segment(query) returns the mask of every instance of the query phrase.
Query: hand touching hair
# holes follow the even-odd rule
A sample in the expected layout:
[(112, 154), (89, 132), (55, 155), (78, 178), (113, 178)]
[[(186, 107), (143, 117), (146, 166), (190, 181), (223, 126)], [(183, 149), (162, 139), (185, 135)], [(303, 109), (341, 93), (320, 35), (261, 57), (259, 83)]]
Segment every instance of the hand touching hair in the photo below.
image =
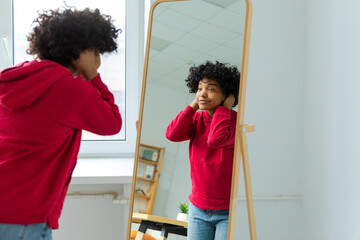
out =
[(217, 61), (214, 63), (208, 61), (198, 66), (194, 66), (189, 69), (189, 75), (185, 81), (190, 93), (196, 93), (199, 85), (199, 81), (205, 78), (218, 81), (223, 93), (226, 97), (233, 95), (235, 99), (232, 107), (235, 107), (238, 103), (239, 92), (240, 78), (240, 73), (236, 66), (231, 66), (225, 63), (221, 63)]
[(100, 54), (107, 52), (111, 52), (117, 49), (116, 39), (120, 30), (115, 28), (111, 16), (107, 15), (101, 14), (99, 9), (91, 10), (87, 8), (83, 10), (62, 9), (43, 11), (34, 21), (36, 25), (31, 33), (26, 37), (30, 44), (27, 53), (32, 55), (41, 60), (50, 60), (58, 63), (66, 67), (70, 67), (73, 61), (79, 58), (81, 52), (91, 49), (98, 50)]

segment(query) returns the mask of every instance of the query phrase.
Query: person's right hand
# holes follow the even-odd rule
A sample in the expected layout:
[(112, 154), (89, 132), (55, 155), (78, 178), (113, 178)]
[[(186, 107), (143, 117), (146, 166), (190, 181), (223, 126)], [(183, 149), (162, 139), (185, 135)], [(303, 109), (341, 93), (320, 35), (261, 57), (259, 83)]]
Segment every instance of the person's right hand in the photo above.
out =
[(97, 71), (100, 66), (101, 62), (99, 52), (96, 50), (92, 50), (88, 49), (81, 53), (79, 58), (73, 61), (73, 65), (75, 68), (78, 74), (82, 74), (85, 79), (90, 80), (94, 78), (98, 75)]
[(197, 103), (196, 97), (195, 99), (190, 105), (196, 112), (199, 108), (198, 101)]

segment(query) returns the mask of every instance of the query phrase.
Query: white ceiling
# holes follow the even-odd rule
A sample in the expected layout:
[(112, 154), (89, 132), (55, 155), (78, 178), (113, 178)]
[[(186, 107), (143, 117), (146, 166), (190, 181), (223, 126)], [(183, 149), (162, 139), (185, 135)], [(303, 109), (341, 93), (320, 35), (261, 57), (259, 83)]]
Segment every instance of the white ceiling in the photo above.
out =
[(195, 0), (191, 1), (165, 2), (156, 6), (153, 19), (151, 44), (148, 71), (148, 81), (174, 89), (185, 88), (185, 82), (184, 81), (187, 76), (189, 68), (195, 64), (197, 65), (207, 60), (214, 61), (227, 62), (240, 68), (241, 64), (246, 5), (244, 0), (229, 0), (222, 2), (226, 7), (221, 7), (212, 3), (216, 3), (220, 1), (208, 0)]

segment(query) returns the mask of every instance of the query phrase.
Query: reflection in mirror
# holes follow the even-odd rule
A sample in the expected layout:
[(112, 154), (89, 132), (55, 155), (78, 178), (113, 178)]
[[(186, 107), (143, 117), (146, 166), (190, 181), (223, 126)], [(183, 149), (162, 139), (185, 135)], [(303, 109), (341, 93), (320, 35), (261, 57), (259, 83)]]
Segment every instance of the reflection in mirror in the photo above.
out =
[[(166, 139), (165, 134), (168, 124), (195, 99), (195, 94), (189, 94), (189, 90), (186, 86), (185, 80), (188, 76), (190, 67), (201, 64), (208, 60), (213, 62), (217, 61), (234, 65), (240, 70), (241, 66), (246, 7), (245, 0), (230, 0), (224, 1), (202, 0), (187, 1), (161, 2), (155, 8), (153, 13), (150, 48), (148, 60), (144, 102), (138, 159), (136, 182), (134, 192), (133, 213), (144, 213), (154, 216), (158, 216), (170, 219), (176, 219), (180, 203), (190, 203), (188, 198), (192, 187), (190, 175), (189, 152), (189, 141), (175, 143)], [(139, 227), (139, 219), (133, 218), (131, 229), (136, 231)], [(160, 236), (160, 232), (146, 231), (154, 236)], [(172, 235), (171, 239), (184, 239), (186, 238), (176, 235)]]

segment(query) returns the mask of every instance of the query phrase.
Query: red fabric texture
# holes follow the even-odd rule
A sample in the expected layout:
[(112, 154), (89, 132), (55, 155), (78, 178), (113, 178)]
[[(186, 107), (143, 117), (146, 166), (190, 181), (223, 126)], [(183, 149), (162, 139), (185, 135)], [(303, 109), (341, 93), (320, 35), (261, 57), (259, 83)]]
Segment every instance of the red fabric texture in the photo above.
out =
[(212, 117), (205, 111), (196, 111), (188, 105), (185, 110), (181, 111), (173, 121), (169, 125), (166, 132), (166, 137), (171, 141), (177, 142), (190, 140), (189, 149), (189, 154), (191, 171), (192, 191), (189, 197), (192, 204), (197, 207), (204, 210), (222, 210), (229, 209), (231, 186), (236, 123), (237, 112), (222, 106), (217, 107)]
[(82, 129), (101, 135), (110, 135), (118, 133), (121, 129), (122, 121), (118, 108), (114, 103), (113, 96), (101, 79), (100, 75), (89, 81), (84, 80), (81, 76), (75, 77), (64, 67), (50, 60), (26, 62), (4, 70), (0, 74), (0, 223), (15, 224), (25, 224), (48, 223), (50, 228), (56, 229), (72, 173), (76, 163), (81, 140), (81, 133)]

